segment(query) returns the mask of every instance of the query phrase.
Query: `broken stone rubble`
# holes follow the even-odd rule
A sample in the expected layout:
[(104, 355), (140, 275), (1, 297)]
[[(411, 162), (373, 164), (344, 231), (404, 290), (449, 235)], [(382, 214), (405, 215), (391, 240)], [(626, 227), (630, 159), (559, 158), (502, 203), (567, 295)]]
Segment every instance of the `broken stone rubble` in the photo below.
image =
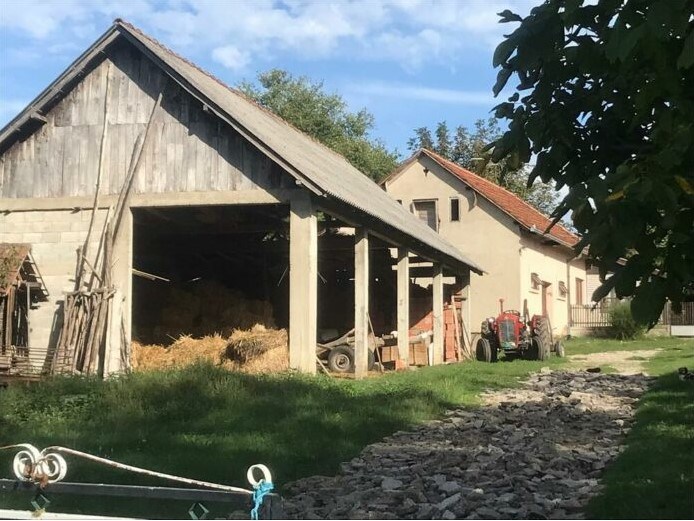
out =
[(646, 390), (652, 379), (643, 375), (630, 375), (554, 372), (544, 369), (530, 377), (521, 388), (487, 393), (484, 397), (485, 406), (473, 410), (460, 408), (449, 411), (443, 419), (431, 421), (407, 431), (399, 432), (365, 448), (359, 456), (341, 466), (341, 472), (333, 477), (316, 476), (296, 481), (286, 487), (285, 514), (291, 518), (328, 519), (454, 519), (529, 518), (580, 519), (585, 505), (599, 490), (599, 476), (620, 451), (620, 444), (632, 424), (636, 399)]

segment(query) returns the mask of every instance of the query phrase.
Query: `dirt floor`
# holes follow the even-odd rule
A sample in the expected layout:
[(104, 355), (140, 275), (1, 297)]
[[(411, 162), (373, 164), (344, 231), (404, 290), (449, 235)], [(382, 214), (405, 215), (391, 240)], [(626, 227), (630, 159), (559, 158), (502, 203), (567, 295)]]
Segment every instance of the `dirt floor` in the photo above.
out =
[(594, 367), (609, 367), (614, 369), (614, 372), (621, 374), (635, 374), (642, 373), (647, 374), (645, 370), (645, 362), (656, 355), (661, 349), (655, 349), (651, 350), (625, 351), (615, 351), (598, 353), (571, 355), (568, 357), (571, 369), (584, 369)]

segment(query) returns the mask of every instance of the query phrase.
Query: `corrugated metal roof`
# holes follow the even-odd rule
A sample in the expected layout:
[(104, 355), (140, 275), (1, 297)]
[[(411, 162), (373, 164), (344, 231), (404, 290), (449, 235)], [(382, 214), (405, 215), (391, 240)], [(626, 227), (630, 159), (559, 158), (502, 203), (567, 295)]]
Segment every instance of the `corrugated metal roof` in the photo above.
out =
[(290, 171), (305, 182), (308, 187), (340, 200), (436, 250), (453, 260), (465, 264), (479, 273), (484, 270), (433, 230), (416, 218), (386, 193), (375, 183), (354, 167), (343, 157), (305, 134), (175, 53), (129, 24), (121, 21), (114, 24), (126, 34), (134, 38), (171, 69), (176, 72), (211, 103), (240, 126), (242, 133), (249, 134), (291, 167)]

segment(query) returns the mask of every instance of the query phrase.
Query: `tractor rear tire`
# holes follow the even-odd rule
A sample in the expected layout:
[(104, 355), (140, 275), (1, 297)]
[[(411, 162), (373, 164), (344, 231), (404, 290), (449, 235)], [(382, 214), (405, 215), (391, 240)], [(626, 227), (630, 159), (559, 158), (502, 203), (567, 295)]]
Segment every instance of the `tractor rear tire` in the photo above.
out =
[(551, 350), (554, 346), (552, 336), (552, 332), (550, 322), (548, 317), (541, 317), (536, 319), (536, 323), (534, 335), (540, 338), (546, 349)]
[(484, 338), (480, 338), (477, 342), (476, 347), (476, 358), (478, 361), (490, 363), (493, 361), (492, 347), (488, 339)]
[(565, 357), (565, 349), (563, 344), (560, 340), (555, 343), (555, 352), (557, 356), (561, 358)]
[(550, 349), (549, 345), (544, 344), (542, 338), (538, 336), (531, 337), (531, 345), (528, 358), (532, 360), (536, 360), (543, 361), (549, 358), (550, 353)]

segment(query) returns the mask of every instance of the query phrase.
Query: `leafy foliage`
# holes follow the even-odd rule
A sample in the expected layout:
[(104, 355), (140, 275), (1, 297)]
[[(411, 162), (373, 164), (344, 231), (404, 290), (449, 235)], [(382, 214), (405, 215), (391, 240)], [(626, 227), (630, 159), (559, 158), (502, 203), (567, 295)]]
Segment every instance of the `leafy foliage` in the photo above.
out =
[[(538, 156), (530, 178), (556, 182), (557, 188), (568, 187), (568, 193), (552, 216), (558, 219), (571, 211), (574, 224), (583, 237), (576, 249), (589, 248), (589, 254), (606, 280), (593, 297), (598, 300), (614, 288), (618, 297), (633, 296), (632, 310), (636, 319), (654, 325), (667, 298), (671, 299), (676, 310), (694, 279), (694, 39), (694, 0), (605, 0), (587, 5), (583, 0), (547, 0), (523, 19), (507, 10), (500, 14), (502, 23), (521, 23), (495, 50), (494, 65), (500, 68), (494, 91), (498, 95), (515, 73), (517, 92), (495, 108), (495, 117), (509, 119), (508, 131), (494, 142), (492, 160), (506, 159), (516, 165)], [(628, 260), (622, 267), (617, 262), (621, 257)]]
[(639, 338), (645, 332), (645, 328), (644, 324), (637, 322), (632, 314), (630, 302), (619, 302), (612, 305), (609, 310), (609, 314), (611, 323), (610, 330), (610, 335), (619, 340), (633, 340)]
[(389, 151), (383, 143), (370, 137), (370, 132), (374, 126), (374, 116), (364, 109), (357, 112), (350, 112), (344, 99), (338, 94), (332, 94), (325, 92), (322, 82), (314, 82), (305, 77), (296, 77), (284, 70), (274, 69), (258, 74), (256, 83), (242, 82), (238, 87), (245, 95), (343, 156), (355, 167), (376, 181), (388, 174), (396, 167), (398, 158), (397, 153)]
[(421, 127), (414, 130), (414, 136), (407, 141), (408, 150), (414, 151), (423, 148), (431, 150), (445, 158), (456, 163), (509, 190), (542, 211), (549, 214), (554, 210), (556, 203), (555, 191), (550, 184), (538, 182), (528, 183), (528, 170), (525, 164), (513, 165), (507, 158), (497, 162), (492, 160), (492, 152), (487, 149), (487, 145), (501, 137), (501, 132), (495, 118), (485, 120), (481, 119), (477, 120), (473, 132), (461, 125), (456, 128), (453, 137), (445, 121), (438, 123), (433, 136), (429, 128)]

